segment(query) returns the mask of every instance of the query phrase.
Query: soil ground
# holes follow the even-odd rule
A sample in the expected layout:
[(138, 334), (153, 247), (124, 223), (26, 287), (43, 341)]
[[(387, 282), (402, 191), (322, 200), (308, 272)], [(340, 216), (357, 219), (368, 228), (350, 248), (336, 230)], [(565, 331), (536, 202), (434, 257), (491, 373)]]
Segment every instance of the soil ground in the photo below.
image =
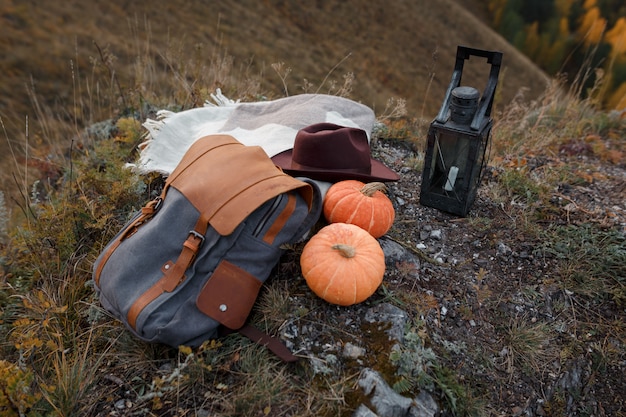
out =
[[(610, 299), (597, 305), (584, 295), (569, 289), (563, 283), (565, 260), (549, 254), (537, 231), (561, 225), (595, 226), (624, 232), (626, 223), (624, 201), (626, 182), (624, 166), (598, 163), (599, 180), (574, 186), (562, 185), (552, 191), (551, 206), (542, 208), (551, 217), (530, 222), (523, 214), (527, 209), (513, 197), (494, 199), (498, 170), (492, 167), (487, 169), (476, 200), (468, 216), (463, 218), (421, 205), (419, 199), (421, 173), (408, 165), (419, 151), (405, 142), (380, 140), (376, 152), (378, 157), (402, 175), (400, 181), (389, 185), (389, 196), (395, 204), (397, 216), (392, 230), (380, 240), (386, 251), (387, 265), (384, 286), (367, 304), (343, 309), (309, 300), (304, 283), (292, 311), (309, 310), (305, 331), (316, 340), (317, 352), (338, 350), (347, 343), (365, 347), (367, 355), (356, 364), (345, 361), (342, 366), (370, 366), (393, 379), (385, 368), (390, 347), (368, 328), (362, 318), (369, 305), (388, 300), (407, 311), (426, 347), (432, 348), (441, 362), (457, 376), (457, 382), (471, 388), (473, 397), (489, 415), (522, 415), (537, 416), (578, 415), (613, 416), (626, 415), (626, 365), (624, 323), (626, 312), (623, 304)], [(578, 163), (582, 155), (563, 155), (559, 160), (537, 158), (536, 164), (548, 169), (551, 164)]]

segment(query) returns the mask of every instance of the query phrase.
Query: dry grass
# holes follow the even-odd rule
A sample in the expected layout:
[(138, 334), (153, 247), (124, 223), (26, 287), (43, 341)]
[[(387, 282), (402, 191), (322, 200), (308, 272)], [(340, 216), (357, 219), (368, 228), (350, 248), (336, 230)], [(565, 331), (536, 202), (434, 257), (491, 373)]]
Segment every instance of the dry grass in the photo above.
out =
[[(187, 2), (179, 0), (153, 3), (126, 3), (117, 1), (87, 7), (81, 2), (46, 3), (6, 0), (3, 4), (3, 37), (0, 41), (0, 50), (5, 58), (0, 64), (4, 80), (0, 85), (0, 113), (7, 135), (23, 166), (24, 147), (27, 142), (34, 157), (45, 160), (50, 153), (57, 155), (80, 138), (84, 126), (100, 121), (119, 111), (145, 116), (149, 106), (188, 108), (198, 105), (218, 86), (226, 95), (240, 98), (279, 97), (287, 93), (343, 91), (382, 114), (390, 99), (405, 100), (408, 116), (429, 120), (435, 115), (450, 77), (457, 45), (470, 42), (471, 46), (504, 50), (508, 70), (518, 76), (503, 78), (500, 102), (506, 105), (522, 87), (529, 87), (528, 100), (543, 93), (546, 77), (542, 72), (452, 0), (432, 4), (394, 2), (372, 8), (350, 2), (335, 0), (316, 7), (309, 7), (283, 2)], [(482, 85), (484, 72), (480, 68), (468, 69), (465, 82)], [(272, 67), (281, 62), (291, 70), (286, 81), (284, 71), (276, 73)], [(8, 155), (4, 135), (0, 145), (0, 155)], [(1, 160), (1, 167), (11, 166), (12, 160)], [(285, 91), (285, 81), (291, 84)]]
[(531, 103), (514, 101), (505, 111), (498, 115), (496, 126), (494, 127), (493, 150), (494, 154), (507, 160), (514, 160), (529, 156), (541, 154), (554, 157), (558, 155), (564, 145), (570, 143), (592, 141), (599, 135), (607, 138), (610, 143), (604, 154), (600, 152), (598, 156), (609, 159), (614, 157), (609, 154), (611, 146), (618, 152), (623, 152), (623, 144), (616, 138), (611, 139), (609, 132), (620, 130), (623, 123), (620, 112), (599, 112), (597, 103), (592, 99), (581, 100), (577, 94), (576, 86), (568, 87), (557, 79), (551, 83), (542, 97)]
[(522, 368), (527, 374), (541, 373), (546, 364), (558, 358), (558, 352), (551, 348), (551, 340), (553, 337), (549, 328), (543, 323), (533, 323), (530, 319), (517, 317), (511, 320), (508, 326), (504, 332), (503, 344), (503, 348), (500, 355), (504, 363), (505, 368), (509, 374), (513, 375), (513, 368), (516, 367)]

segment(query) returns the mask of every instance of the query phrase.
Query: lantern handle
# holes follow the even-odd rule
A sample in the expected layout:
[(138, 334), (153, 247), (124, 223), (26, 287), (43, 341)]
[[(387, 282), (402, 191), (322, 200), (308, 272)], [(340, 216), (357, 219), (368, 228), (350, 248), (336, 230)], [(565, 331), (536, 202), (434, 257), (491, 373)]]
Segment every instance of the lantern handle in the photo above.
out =
[(490, 116), (502, 60), (502, 52), (481, 50), (458, 45), (457, 50), (455, 65), (450, 84), (449, 85), (441, 108), (436, 118), (437, 123), (446, 123), (453, 89), (460, 86), (464, 64), (465, 60), (469, 60), (471, 56), (477, 56), (487, 58), (487, 62), (491, 67), (488, 81), (480, 101), (478, 108), (470, 126), (472, 130), (479, 130), (484, 118)]

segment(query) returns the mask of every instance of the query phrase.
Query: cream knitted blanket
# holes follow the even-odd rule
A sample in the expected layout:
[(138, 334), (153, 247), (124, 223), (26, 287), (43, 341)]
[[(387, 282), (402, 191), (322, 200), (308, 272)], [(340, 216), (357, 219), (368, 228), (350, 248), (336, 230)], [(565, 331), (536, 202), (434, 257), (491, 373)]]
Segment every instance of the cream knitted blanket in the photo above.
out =
[(175, 113), (170, 111), (162, 110), (157, 113), (157, 120), (148, 119), (143, 125), (147, 130), (147, 140), (140, 145), (141, 150), (138, 162), (129, 166), (139, 173), (157, 172), (167, 175), (173, 171), (189, 147), (199, 138), (212, 134), (227, 134), (234, 137), (245, 145), (262, 147), (269, 157), (292, 148), (297, 132), (304, 127), (321, 122), (328, 122), (344, 126), (361, 128), (366, 131), (369, 139), (375, 122), (375, 116), (373, 110), (366, 106), (348, 99), (336, 96), (319, 94), (305, 94), (292, 96), (270, 101), (243, 103), (226, 98), (219, 89), (211, 96), (215, 104), (207, 101), (203, 107)]

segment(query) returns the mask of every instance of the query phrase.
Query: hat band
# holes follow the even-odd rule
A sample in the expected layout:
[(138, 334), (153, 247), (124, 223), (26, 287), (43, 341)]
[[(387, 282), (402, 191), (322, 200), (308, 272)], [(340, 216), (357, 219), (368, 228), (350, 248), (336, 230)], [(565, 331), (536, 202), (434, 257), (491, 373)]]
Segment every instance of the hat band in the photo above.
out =
[(302, 164), (292, 160), (290, 169), (294, 170), (309, 171), (324, 171), (341, 172), (362, 174), (369, 175), (371, 170), (365, 167), (345, 168), (333, 168), (331, 169), (320, 167), (311, 166)]

